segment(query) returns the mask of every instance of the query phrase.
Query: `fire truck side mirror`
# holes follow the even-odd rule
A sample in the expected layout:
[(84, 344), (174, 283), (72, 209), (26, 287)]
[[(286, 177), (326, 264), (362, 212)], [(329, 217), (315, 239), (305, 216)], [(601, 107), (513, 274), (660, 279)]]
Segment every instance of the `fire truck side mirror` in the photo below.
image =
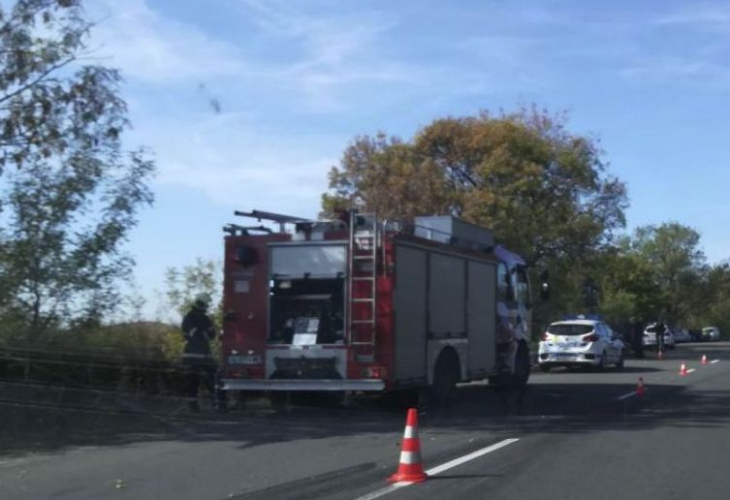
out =
[(236, 248), (235, 259), (236, 262), (243, 267), (248, 267), (254, 265), (258, 259), (258, 255), (256, 249), (254, 248), (244, 246), (240, 246)]
[(540, 294), (541, 300), (546, 301), (550, 300), (551, 291), (549, 283), (549, 270), (543, 270), (540, 275)]

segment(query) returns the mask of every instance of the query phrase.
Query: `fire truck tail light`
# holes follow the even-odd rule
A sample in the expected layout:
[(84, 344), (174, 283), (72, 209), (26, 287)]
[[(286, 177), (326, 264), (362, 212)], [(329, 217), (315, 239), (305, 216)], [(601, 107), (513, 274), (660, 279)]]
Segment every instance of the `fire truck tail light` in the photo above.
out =
[(386, 379), (386, 371), (385, 367), (379, 366), (375, 366), (373, 367), (368, 367), (363, 370), (363, 377), (371, 379)]

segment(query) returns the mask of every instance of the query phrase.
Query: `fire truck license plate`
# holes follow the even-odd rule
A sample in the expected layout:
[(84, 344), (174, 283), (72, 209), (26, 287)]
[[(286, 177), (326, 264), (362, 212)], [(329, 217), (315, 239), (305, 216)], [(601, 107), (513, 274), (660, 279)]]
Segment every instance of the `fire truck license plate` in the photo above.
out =
[(228, 363), (232, 365), (237, 364), (246, 365), (261, 364), (262, 360), (261, 356), (257, 355), (232, 355), (228, 357)]

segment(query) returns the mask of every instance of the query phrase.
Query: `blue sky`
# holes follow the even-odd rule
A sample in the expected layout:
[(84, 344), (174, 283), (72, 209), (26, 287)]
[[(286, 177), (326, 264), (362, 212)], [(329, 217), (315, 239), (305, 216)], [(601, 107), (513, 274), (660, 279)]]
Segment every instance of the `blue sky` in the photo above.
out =
[[(327, 182), (326, 174), (353, 136), (383, 131), (407, 137), (437, 116), (473, 114), (479, 110), (513, 110), (526, 103), (570, 113), (571, 130), (599, 136), (612, 172), (627, 183), (632, 204), (627, 213), (629, 226), (675, 220), (698, 229), (710, 262), (729, 258), (730, 176), (727, 128), (730, 105), (730, 3), (718, 2), (459, 1), (223, 0), (204, 2), (193, 0), (93, 0), (86, 9), (99, 23), (90, 42), (96, 57), (121, 70), (127, 82), (123, 90), (135, 128), (128, 137), (130, 145), (143, 144), (154, 150), (159, 170), (155, 183), (156, 205), (143, 213), (128, 247), (137, 260), (136, 278), (152, 314), (165, 267), (191, 264), (196, 258), (221, 259), (223, 224), (233, 221), (232, 210), (255, 208), (314, 217)], [(215, 99), (221, 106), (217, 114), (210, 102)]]

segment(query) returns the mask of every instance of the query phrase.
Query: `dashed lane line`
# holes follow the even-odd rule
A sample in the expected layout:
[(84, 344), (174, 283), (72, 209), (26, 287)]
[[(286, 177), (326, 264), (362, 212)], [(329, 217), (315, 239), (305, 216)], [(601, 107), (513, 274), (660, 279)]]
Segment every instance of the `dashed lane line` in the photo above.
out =
[[(636, 390), (630, 392), (620, 396), (615, 399), (619, 401), (623, 400), (628, 399), (628, 398), (637, 396)], [(644, 390), (646, 391), (649, 389), (645, 388)]]

